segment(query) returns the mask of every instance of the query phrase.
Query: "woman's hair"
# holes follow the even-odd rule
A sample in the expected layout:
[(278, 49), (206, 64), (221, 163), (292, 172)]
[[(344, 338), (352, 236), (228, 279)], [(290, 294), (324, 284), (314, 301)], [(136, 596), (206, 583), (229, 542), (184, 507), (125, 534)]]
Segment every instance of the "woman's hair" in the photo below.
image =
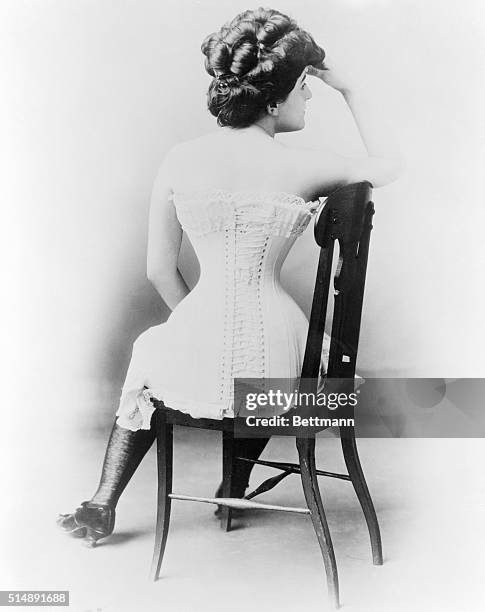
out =
[(205, 68), (213, 78), (208, 91), (208, 108), (212, 115), (216, 116), (219, 126), (247, 127), (256, 121), (266, 109), (267, 105), (282, 102), (292, 90), (299, 76), (307, 65), (311, 65), (322, 68), (325, 52), (315, 42), (309, 33), (299, 28), (295, 21), (276, 10), (260, 8), (243, 12), (227, 23), (219, 31), (208, 35), (200, 47), (205, 57)]

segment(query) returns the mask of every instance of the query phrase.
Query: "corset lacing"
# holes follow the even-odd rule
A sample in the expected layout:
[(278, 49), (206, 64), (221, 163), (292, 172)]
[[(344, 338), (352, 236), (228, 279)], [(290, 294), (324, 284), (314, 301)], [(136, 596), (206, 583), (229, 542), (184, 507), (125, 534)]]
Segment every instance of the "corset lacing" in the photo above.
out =
[[(233, 378), (265, 378), (265, 346), (261, 288), (263, 267), (270, 236), (266, 231), (264, 223), (260, 225), (255, 222), (257, 218), (253, 207), (250, 208), (239, 208), (234, 210), (234, 226), (231, 231), (228, 227), (224, 235), (225, 265), (225, 300), (224, 345), (221, 371), (220, 400), (234, 399)], [(248, 214), (252, 222), (247, 220)]]

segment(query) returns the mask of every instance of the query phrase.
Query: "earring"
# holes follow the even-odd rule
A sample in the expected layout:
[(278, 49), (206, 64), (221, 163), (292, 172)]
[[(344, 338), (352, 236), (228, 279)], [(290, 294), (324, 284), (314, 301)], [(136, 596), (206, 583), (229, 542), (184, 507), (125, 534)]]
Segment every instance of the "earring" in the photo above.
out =
[(273, 115), (278, 115), (278, 109), (277, 104), (271, 104), (269, 105), (268, 106), (268, 112)]

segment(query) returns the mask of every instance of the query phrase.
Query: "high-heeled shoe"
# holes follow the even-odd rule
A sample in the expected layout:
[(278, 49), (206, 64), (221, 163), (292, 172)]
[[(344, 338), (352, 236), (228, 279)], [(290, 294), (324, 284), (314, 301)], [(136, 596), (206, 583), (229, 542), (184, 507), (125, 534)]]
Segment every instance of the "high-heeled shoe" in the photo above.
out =
[(70, 514), (60, 514), (56, 521), (57, 525), (64, 531), (74, 537), (83, 538), (86, 546), (90, 547), (94, 547), (97, 541), (109, 535), (113, 532), (115, 520), (115, 508), (107, 504), (97, 504), (89, 501), (85, 501), (77, 508), (75, 512)]

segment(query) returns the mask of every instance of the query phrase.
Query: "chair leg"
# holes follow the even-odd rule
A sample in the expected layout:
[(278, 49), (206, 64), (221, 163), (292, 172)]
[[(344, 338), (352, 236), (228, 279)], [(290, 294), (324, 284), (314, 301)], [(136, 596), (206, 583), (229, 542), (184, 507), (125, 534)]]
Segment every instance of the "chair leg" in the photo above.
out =
[(297, 446), (301, 471), (301, 476), (304, 493), (323, 558), (326, 572), (329, 599), (334, 608), (339, 608), (339, 590), (337, 566), (329, 529), (327, 523), (319, 489), (316, 471), (315, 458), (315, 437), (311, 438), (296, 438)]
[(171, 506), (171, 499), (169, 495), (172, 491), (173, 444), (173, 425), (167, 422), (165, 411), (161, 409), (156, 411), (157, 447), (158, 485), (157, 513), (155, 543), (151, 568), (151, 578), (155, 581), (158, 579), (167, 539), (169, 527)]
[(355, 437), (355, 431), (353, 427), (341, 427), (340, 432), (342, 449), (349, 475), (363, 511), (369, 532), (371, 543), (373, 562), (374, 565), (383, 565), (383, 560), (381, 536), (377, 518), (373, 503), (367, 486), (359, 458)]
[[(222, 492), (222, 496), (228, 498), (232, 497), (232, 484), (234, 468), (234, 436), (233, 432), (227, 431), (223, 431), (223, 447), (222, 451), (223, 459), (223, 471)], [(231, 530), (232, 509), (223, 505), (221, 515), (221, 528), (226, 531)]]

